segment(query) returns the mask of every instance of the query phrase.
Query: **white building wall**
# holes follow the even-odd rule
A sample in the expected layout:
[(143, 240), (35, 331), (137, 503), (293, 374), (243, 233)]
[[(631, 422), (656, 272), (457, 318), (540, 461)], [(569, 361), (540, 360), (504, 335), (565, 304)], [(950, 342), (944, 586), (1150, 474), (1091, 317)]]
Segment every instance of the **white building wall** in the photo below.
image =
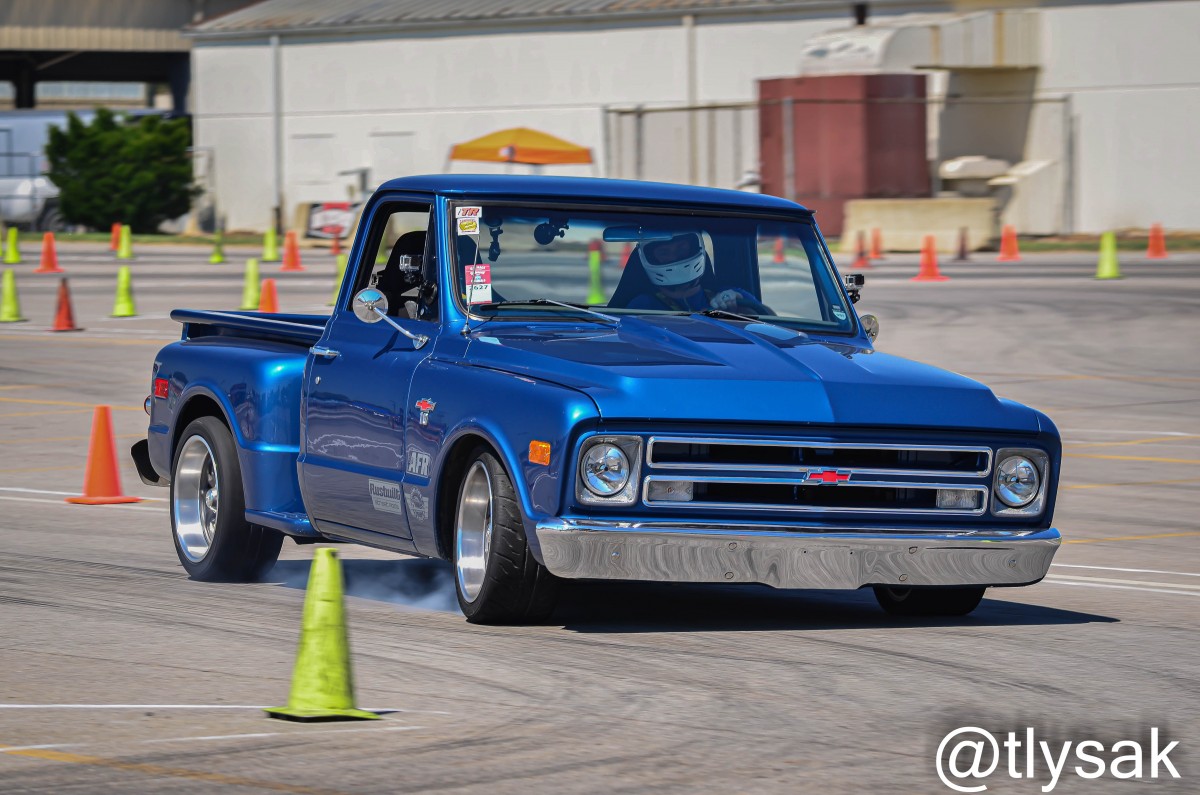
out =
[[(479, 31), (420, 36), (284, 38), (281, 55), (285, 219), (299, 202), (343, 199), (356, 179), (337, 172), (370, 167), (372, 183), (413, 173), (527, 171), (529, 167), (447, 162), (449, 146), (504, 127), (529, 126), (592, 148), (597, 166), (547, 167), (546, 173), (578, 175), (604, 174), (605, 106), (680, 106), (688, 100), (687, 35), (683, 24), (621, 24), (606, 28), (544, 28), (495, 33)], [(1193, 154), (1200, 132), (1200, 0), (1041, 6), (1043, 63), (1035, 92), (1040, 97), (1070, 95), (1075, 131), (1073, 227), (1086, 232), (1161, 222), (1170, 228), (1200, 229), (1200, 159)], [(274, 204), (270, 46), (266, 37), (239, 44), (198, 39), (193, 50), (197, 145), (214, 148), (219, 210), (230, 228), (263, 229)], [(821, 18), (698, 20), (694, 32), (696, 46), (695, 99), (701, 103), (752, 101), (758, 79), (798, 74), (800, 46), (813, 35), (848, 24), (845, 14)], [(1063, 148), (1058, 124), (1031, 123), (1027, 157), (1047, 157)], [(686, 135), (682, 124), (678, 152), (654, 150), (655, 161), (685, 157)], [(700, 163), (700, 178), (713, 171)]]
[(811, 37), (829, 30), (852, 24), (847, 14), (831, 17), (781, 21), (746, 20), (699, 23), (696, 27), (698, 99), (701, 103), (753, 100), (757, 98), (757, 79), (794, 76), (800, 72), (800, 46)]
[[(505, 33), (465, 32), (452, 35), (284, 39), (281, 54), (285, 219), (299, 202), (344, 199), (355, 178), (336, 172), (370, 167), (372, 182), (415, 173), (529, 171), (526, 166), (446, 161), (451, 145), (506, 127), (529, 126), (591, 148), (596, 166), (548, 166), (544, 173), (596, 176), (605, 173), (604, 106), (679, 106), (688, 100), (686, 30), (680, 23), (577, 30), (547, 29)], [(215, 148), (219, 209), (230, 229), (262, 229), (271, 216), (273, 180), (269, 42), (265, 38), (233, 46), (198, 40), (193, 50), (197, 144)], [(755, 99), (757, 79), (795, 74), (799, 44), (815, 33), (847, 23), (845, 15), (834, 18), (773, 21), (737, 20), (696, 24), (696, 97), (699, 102), (743, 102)], [(756, 140), (747, 140), (747, 163), (755, 163)]]
[(262, 43), (223, 43), (195, 49), (192, 54), (195, 146), (211, 151), (211, 167), (219, 214), (227, 219), (227, 228), (263, 230), (269, 225), (274, 204), (273, 145), (271, 107), (271, 50)]
[(1156, 221), (1175, 229), (1200, 230), (1200, 157), (1196, 146), (1200, 138), (1200, 2), (1144, 2), (1043, 8), (1043, 62), (1039, 82), (1040, 95), (1069, 95), (1074, 122), (1074, 227), (1079, 233), (1131, 227), (1146, 228)]

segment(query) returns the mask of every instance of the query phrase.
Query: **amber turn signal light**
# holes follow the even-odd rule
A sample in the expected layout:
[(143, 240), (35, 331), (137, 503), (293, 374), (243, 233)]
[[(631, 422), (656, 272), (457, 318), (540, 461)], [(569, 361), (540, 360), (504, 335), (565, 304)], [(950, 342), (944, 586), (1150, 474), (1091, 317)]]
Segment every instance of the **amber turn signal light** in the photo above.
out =
[(550, 465), (550, 457), (551, 447), (549, 443), (542, 441), (534, 440), (529, 443), (529, 461), (535, 464), (546, 465)]

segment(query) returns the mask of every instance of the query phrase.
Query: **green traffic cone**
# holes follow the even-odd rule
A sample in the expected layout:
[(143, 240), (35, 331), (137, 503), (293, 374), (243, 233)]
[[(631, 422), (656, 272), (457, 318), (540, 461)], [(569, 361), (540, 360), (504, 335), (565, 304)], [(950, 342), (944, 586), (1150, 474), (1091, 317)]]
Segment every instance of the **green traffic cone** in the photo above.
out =
[(344, 276), (347, 264), (347, 256), (344, 254), (338, 254), (336, 260), (336, 275), (333, 293), (328, 303), (329, 306), (333, 306), (336, 302), (340, 290), (340, 286)]
[(260, 298), (259, 260), (252, 258), (247, 260), (245, 268), (243, 295), (240, 310), (258, 310)]
[(265, 231), (263, 243), (262, 262), (275, 262), (280, 261), (280, 255), (277, 238), (277, 232), (272, 226)]
[(131, 228), (127, 225), (122, 225), (120, 231), (118, 247), (116, 254), (116, 259), (133, 259), (134, 257), (132, 250), (131, 235)]
[(589, 289), (587, 301), (589, 305), (603, 304), (607, 301), (603, 289), (602, 276), (602, 267), (601, 252), (598, 246), (589, 250), (588, 256), (589, 278)]
[(314, 555), (304, 604), (300, 642), (294, 669), (291, 689), (287, 706), (265, 709), (270, 717), (305, 722), (356, 719), (379, 719), (379, 714), (354, 708), (353, 681), (343, 598), (342, 567), (333, 548), (319, 548)]
[(22, 261), (20, 256), (18, 231), (15, 226), (10, 226), (7, 230), (6, 242), (3, 260), (4, 264), (18, 264)]
[(14, 273), (13, 269), (6, 269), (3, 273), (0, 289), (0, 323), (20, 322), (26, 320), (21, 314)]
[(214, 233), (214, 248), (208, 260), (209, 264), (221, 264), (225, 262), (225, 257), (223, 251), (223, 237), (219, 228)]
[(1119, 263), (1117, 256), (1115, 233), (1110, 231), (1102, 234), (1100, 242), (1100, 252), (1095, 279), (1117, 279), (1121, 278)]
[(131, 288), (131, 272), (129, 266), (123, 265), (118, 269), (117, 280), (117, 285), (112, 317), (116, 318), (133, 317), (137, 315)]

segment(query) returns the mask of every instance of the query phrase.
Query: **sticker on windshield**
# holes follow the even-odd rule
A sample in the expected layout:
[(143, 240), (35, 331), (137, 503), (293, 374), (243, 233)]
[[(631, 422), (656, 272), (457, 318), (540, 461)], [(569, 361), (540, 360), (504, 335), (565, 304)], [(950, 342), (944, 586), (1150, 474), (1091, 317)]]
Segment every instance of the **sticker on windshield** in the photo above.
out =
[(388, 481), (369, 479), (368, 484), (373, 508), (378, 511), (402, 515), (404, 511), (401, 500), (401, 486), (397, 483)]
[(465, 266), (465, 275), (466, 297), (467, 303), (471, 305), (488, 303), (492, 302), (492, 290), (490, 268), (490, 263), (480, 263)]
[(832, 313), (839, 321), (843, 321), (847, 319), (846, 313), (842, 310), (840, 306), (834, 306), (832, 309)]
[(456, 218), (472, 218), (477, 219), (481, 216), (481, 206), (458, 206), (456, 209)]
[(457, 230), (458, 235), (479, 235), (479, 222), (477, 218), (458, 218), (456, 222)]

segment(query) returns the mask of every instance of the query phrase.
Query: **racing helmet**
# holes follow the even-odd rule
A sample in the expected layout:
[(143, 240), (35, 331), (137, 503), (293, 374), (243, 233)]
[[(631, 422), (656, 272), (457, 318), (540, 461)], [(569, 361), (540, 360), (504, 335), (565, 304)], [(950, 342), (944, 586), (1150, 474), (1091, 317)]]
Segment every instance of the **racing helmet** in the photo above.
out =
[(705, 272), (705, 252), (699, 232), (685, 232), (664, 240), (656, 240), (644, 241), (639, 244), (638, 251), (641, 263), (650, 281), (657, 286), (677, 286), (699, 279)]

